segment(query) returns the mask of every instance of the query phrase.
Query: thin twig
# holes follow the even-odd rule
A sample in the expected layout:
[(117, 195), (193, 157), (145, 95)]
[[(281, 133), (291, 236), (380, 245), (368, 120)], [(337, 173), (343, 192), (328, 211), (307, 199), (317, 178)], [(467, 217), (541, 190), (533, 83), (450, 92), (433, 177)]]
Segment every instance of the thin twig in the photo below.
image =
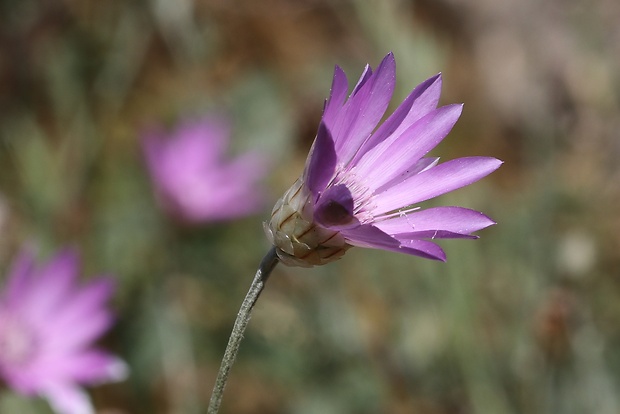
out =
[(219, 409), (230, 370), (236, 358), (244, 332), (250, 319), (251, 312), (268, 278), (278, 262), (278, 258), (276, 252), (275, 247), (272, 247), (262, 260), (257, 271), (253, 281), (237, 315), (230, 338), (223, 357), (210, 401), (207, 414), (217, 414)]

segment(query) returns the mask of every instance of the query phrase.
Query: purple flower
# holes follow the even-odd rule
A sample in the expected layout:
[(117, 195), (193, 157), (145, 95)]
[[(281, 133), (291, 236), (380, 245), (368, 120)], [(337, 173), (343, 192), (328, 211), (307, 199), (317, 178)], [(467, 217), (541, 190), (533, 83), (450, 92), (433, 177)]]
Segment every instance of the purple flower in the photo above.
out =
[(308, 156), (303, 174), (274, 207), (270, 223), (265, 225), (267, 235), (276, 247), (280, 259), (286, 264), (304, 266), (324, 264), (340, 257), (351, 245), (388, 250), (444, 261), (446, 257), (442, 249), (431, 240), (445, 238), (477, 238), (472, 233), (496, 223), (482, 213), (461, 207), (440, 207), (421, 209), (419, 203), (473, 183), (497, 169), (503, 162), (491, 157), (469, 157), (438, 163), (439, 159), (424, 156), (448, 134), (461, 114), (462, 105), (449, 105), (437, 108), (442, 82), (439, 74), (418, 85), (386, 121), (377, 127), (388, 106), (395, 85), (395, 59), (388, 53), (374, 73), (368, 65), (347, 100), (348, 82), (345, 73), (336, 66), (330, 95), (326, 102), (316, 138)]
[(205, 222), (237, 218), (256, 212), (263, 204), (262, 192), (257, 184), (265, 175), (265, 160), (256, 153), (247, 153), (229, 161), (224, 159), (224, 153), (229, 143), (230, 131), (229, 125), (223, 119), (214, 117), (205, 117), (199, 120), (184, 122), (168, 135), (161, 131), (152, 131), (146, 134), (142, 142), (148, 168), (157, 193), (162, 204), (170, 213), (188, 222)]
[(43, 266), (36, 269), (32, 252), (25, 248), (15, 261), (0, 295), (0, 377), (9, 388), (23, 395), (46, 397), (58, 414), (92, 414), (94, 410), (87, 395), (80, 386), (124, 379), (127, 373), (126, 364), (116, 357), (93, 346), (93, 342), (109, 329), (113, 321), (113, 316), (105, 306), (113, 291), (112, 279), (101, 277), (78, 286), (79, 259), (73, 251), (66, 251), (59, 253)]

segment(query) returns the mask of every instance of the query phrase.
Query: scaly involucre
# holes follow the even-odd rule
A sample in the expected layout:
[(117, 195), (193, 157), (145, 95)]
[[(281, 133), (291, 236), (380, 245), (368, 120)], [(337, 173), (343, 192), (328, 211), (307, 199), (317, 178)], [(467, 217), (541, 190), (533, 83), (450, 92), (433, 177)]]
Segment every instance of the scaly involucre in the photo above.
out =
[(497, 169), (503, 162), (491, 157), (465, 157), (438, 164), (439, 158), (425, 156), (449, 133), (461, 114), (462, 105), (458, 104), (437, 107), (441, 90), (441, 74), (435, 75), (416, 87), (387, 120), (377, 127), (387, 108), (393, 93), (395, 81), (395, 59), (389, 53), (374, 72), (367, 66), (347, 100), (348, 82), (343, 70), (336, 66), (330, 95), (327, 100), (316, 138), (308, 156), (303, 174), (275, 205), (270, 222), (265, 224), (266, 235), (276, 247), (279, 257), (285, 264), (301, 266), (320, 265), (338, 259), (352, 246), (382, 249), (443, 261), (447, 260), (444, 251), (431, 240), (445, 238), (478, 238), (472, 233), (494, 224), (490, 218), (480, 212), (461, 207), (438, 207), (422, 209), (417, 204), (475, 182)]

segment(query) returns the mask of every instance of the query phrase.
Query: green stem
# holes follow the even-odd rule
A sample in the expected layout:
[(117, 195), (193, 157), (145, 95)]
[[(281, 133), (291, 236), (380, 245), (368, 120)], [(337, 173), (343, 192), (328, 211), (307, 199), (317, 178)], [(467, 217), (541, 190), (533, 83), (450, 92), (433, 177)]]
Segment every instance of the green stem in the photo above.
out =
[(262, 260), (256, 273), (249, 290), (241, 306), (234, 324), (221, 364), (210, 401), (207, 413), (214, 414), (218, 413), (230, 370), (236, 358), (244, 332), (250, 319), (251, 312), (266, 282), (272, 271), (278, 263), (278, 259), (275, 247), (272, 247)]

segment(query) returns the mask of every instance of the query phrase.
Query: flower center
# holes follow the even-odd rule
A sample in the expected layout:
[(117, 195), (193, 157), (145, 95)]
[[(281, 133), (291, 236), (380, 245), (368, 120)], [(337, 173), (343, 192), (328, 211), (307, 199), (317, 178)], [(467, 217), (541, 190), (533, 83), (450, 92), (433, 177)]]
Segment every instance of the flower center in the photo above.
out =
[(20, 365), (29, 360), (35, 351), (36, 345), (35, 338), (30, 329), (21, 321), (9, 315), (4, 315), (0, 314), (0, 366), (11, 366)]

